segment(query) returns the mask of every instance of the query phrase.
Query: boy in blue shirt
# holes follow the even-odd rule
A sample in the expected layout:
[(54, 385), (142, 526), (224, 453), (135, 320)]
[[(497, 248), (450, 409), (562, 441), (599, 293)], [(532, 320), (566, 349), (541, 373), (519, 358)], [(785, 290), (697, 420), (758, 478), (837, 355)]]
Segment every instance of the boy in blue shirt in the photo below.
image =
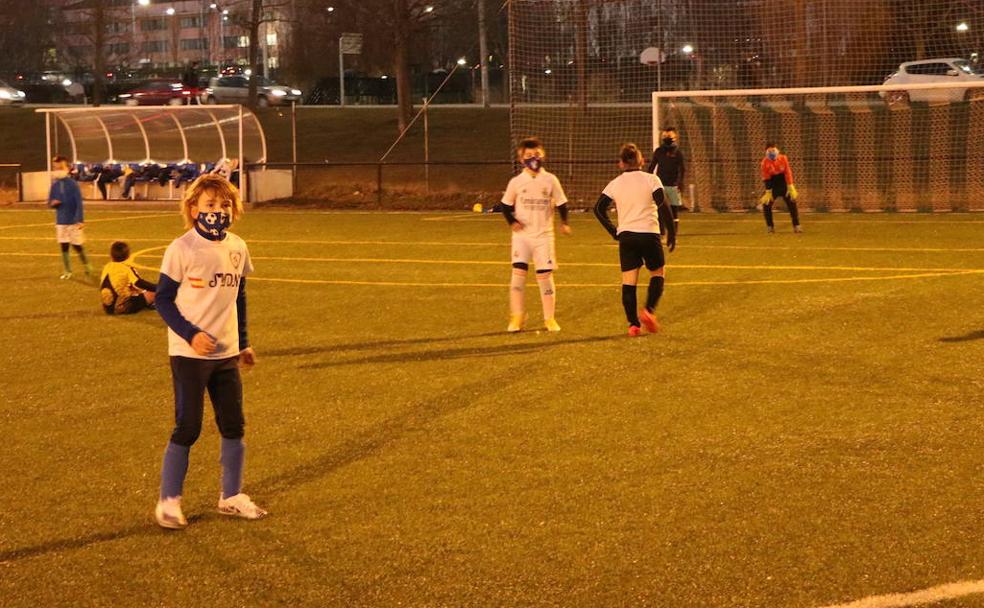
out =
[(56, 210), (56, 236), (60, 246), (64, 272), (60, 275), (60, 279), (70, 279), (72, 275), (69, 251), (70, 244), (78, 254), (85, 268), (86, 277), (92, 276), (92, 267), (84, 251), (83, 216), (83, 201), (81, 191), (77, 183), (69, 174), (70, 165), (68, 159), (63, 156), (55, 156), (52, 161), (52, 174), (55, 179), (51, 186), (48, 198), (48, 206)]

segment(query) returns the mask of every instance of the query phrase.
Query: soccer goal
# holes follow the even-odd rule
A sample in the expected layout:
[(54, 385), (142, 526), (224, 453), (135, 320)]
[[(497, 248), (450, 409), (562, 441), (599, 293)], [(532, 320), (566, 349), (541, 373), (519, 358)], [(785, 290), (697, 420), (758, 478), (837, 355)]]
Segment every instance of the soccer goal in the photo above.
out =
[(652, 93), (652, 128), (654, 148), (662, 128), (673, 125), (680, 133), (682, 149), (688, 161), (687, 179), (700, 206), (729, 212), (752, 208), (763, 190), (758, 168), (767, 143), (774, 143), (790, 158), (802, 206), (818, 210), (843, 211), (927, 211), (984, 210), (984, 80), (959, 82), (837, 87), (656, 92)]

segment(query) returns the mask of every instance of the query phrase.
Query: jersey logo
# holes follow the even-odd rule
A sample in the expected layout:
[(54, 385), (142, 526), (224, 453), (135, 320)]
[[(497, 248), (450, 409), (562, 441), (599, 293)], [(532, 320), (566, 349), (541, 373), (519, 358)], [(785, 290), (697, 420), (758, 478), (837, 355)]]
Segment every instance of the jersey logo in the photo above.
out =
[(230, 252), (230, 258), (232, 263), (234, 267), (238, 269), (242, 260), (242, 252)]
[(208, 285), (210, 287), (238, 287), (240, 280), (240, 274), (226, 273), (215, 273)]
[(191, 287), (195, 289), (200, 289), (204, 288), (204, 280), (201, 278), (188, 276), (188, 281)]

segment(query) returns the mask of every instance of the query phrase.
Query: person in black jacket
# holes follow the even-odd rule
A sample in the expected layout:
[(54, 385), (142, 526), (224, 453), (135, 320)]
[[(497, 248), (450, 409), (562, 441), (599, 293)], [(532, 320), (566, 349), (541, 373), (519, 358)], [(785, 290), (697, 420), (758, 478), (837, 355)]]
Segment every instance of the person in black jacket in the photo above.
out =
[(662, 183), (664, 191), (672, 213), (674, 228), (679, 229), (679, 211), (682, 206), (680, 188), (683, 184), (685, 173), (685, 162), (684, 157), (678, 146), (679, 136), (674, 127), (665, 127), (661, 133), (660, 146), (654, 151), (647, 172), (656, 174)]

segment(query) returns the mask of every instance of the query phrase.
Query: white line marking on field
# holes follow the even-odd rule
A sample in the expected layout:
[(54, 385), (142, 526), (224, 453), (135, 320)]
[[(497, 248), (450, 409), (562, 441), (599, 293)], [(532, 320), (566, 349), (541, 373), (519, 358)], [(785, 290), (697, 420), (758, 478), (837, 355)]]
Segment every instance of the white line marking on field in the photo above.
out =
[(848, 603), (827, 605), (823, 608), (902, 608), (934, 603), (984, 593), (984, 579), (974, 581), (962, 581), (940, 585), (922, 590), (906, 593), (888, 594), (868, 597)]
[[(115, 218), (105, 218), (89, 220), (83, 223), (86, 224), (95, 223), (139, 219), (145, 219), (149, 217), (166, 217), (176, 215), (173, 213), (169, 213), (165, 214), (162, 213), (158, 214), (147, 214), (140, 216), (127, 216)], [(0, 226), (0, 230), (21, 228), (44, 227), (53, 227), (55, 222), (53, 222), (26, 224)]]

